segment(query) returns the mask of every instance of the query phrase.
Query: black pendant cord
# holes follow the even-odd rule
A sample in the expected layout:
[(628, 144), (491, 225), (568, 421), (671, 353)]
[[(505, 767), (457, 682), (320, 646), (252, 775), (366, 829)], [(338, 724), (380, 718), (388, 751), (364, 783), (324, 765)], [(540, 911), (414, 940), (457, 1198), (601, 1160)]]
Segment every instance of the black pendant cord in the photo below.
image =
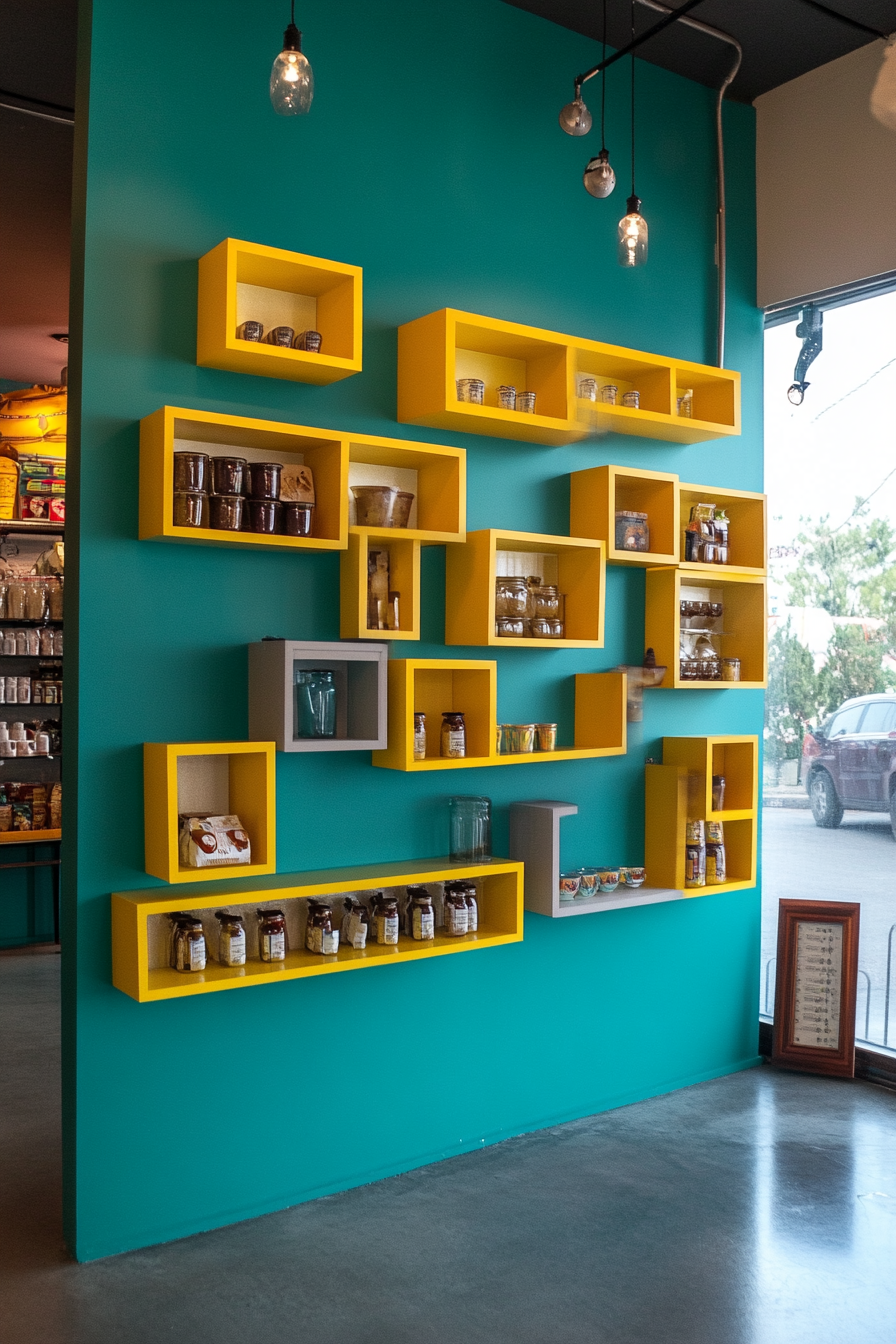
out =
[(580, 90), (582, 85), (595, 76), (630, 53), (632, 46), (640, 46), (700, 5), (705, 0), (686, 0), (674, 10), (669, 11), (663, 19), (643, 32), (633, 43), (619, 49), (586, 72), (577, 76), (574, 82), (576, 90)]
[(631, 64), (631, 197), (635, 197), (635, 69), (635, 57), (634, 53), (635, 33), (635, 0), (631, 0), (631, 41), (632, 45)]
[[(602, 77), (601, 94), (601, 148), (606, 149), (605, 123), (606, 77), (605, 72)], [(602, 64), (606, 61), (607, 11), (607, 0), (603, 0), (602, 46)]]

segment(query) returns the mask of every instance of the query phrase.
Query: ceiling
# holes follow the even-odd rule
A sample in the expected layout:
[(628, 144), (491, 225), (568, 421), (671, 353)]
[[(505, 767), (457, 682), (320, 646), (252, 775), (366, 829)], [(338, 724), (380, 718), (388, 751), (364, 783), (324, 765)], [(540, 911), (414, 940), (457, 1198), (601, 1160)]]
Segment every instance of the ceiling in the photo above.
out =
[[(704, 0), (691, 13), (694, 18), (729, 33), (739, 40), (744, 52), (741, 70), (727, 96), (748, 104), (767, 91), (867, 44), (874, 38), (818, 11), (804, 0)], [(638, 50), (639, 57), (701, 83), (718, 87), (733, 62), (730, 46), (678, 23), (674, 24)], [(598, 41), (602, 34), (602, 0), (504, 0), (513, 5)], [(896, 33), (896, 0), (827, 0), (828, 6), (883, 33)], [(607, 0), (607, 42), (617, 49), (630, 41), (631, 0)], [(636, 2), (636, 33), (643, 32), (661, 19), (662, 15)], [(592, 61), (593, 51), (583, 47), (583, 66)], [(677, 7), (683, 0), (664, 0), (669, 7)]]
[[(0, 108), (3, 184), (0, 218), (0, 378), (26, 382), (55, 382), (66, 359), (66, 347), (51, 338), (53, 333), (67, 331), (73, 130), (71, 126)], [(866, 44), (875, 39), (819, 12), (804, 0), (702, 0), (693, 17), (735, 35), (744, 48), (743, 66), (729, 96), (748, 103), (764, 92)], [(19, 96), (20, 103), (35, 99), (71, 108), (75, 97), (77, 0), (4, 0), (0, 8), (0, 90)], [(730, 66), (731, 48), (678, 23), (639, 50), (644, 59), (704, 84), (718, 86)], [(504, 0), (592, 39), (601, 38), (602, 0)], [(832, 7), (884, 33), (896, 32), (896, 0), (829, 0)], [(630, 0), (608, 0), (608, 44), (617, 49), (629, 40)], [(636, 30), (641, 33), (661, 16), (636, 3)], [(582, 66), (593, 58), (593, 48), (583, 43)]]

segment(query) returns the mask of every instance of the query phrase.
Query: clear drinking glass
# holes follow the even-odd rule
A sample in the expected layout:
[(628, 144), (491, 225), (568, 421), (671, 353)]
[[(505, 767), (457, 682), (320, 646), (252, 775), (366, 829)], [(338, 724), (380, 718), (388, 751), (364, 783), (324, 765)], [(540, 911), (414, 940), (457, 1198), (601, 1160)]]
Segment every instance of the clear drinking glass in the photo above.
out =
[(491, 856), (491, 800), (485, 797), (473, 796), (457, 796), (449, 799), (450, 859), (462, 861), (477, 861)]
[(336, 718), (336, 689), (333, 670), (324, 669), (297, 669), (295, 673), (295, 730), (297, 738), (325, 738), (335, 736)]

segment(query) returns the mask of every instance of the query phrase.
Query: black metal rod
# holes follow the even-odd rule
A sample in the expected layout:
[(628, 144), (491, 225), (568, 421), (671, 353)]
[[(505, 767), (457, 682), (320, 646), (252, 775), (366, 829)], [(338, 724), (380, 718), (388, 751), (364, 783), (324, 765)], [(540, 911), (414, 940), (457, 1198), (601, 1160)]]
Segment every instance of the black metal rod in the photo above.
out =
[(816, 0), (802, 0), (803, 3), (833, 19), (853, 28), (877, 38), (887, 40), (890, 35), (849, 16), (843, 14)]
[(667, 28), (699, 4), (704, 0), (686, 0), (684, 3), (627, 45), (621, 48), (587, 72), (576, 77), (575, 85), (578, 90), (584, 83), (633, 51), (651, 38)]

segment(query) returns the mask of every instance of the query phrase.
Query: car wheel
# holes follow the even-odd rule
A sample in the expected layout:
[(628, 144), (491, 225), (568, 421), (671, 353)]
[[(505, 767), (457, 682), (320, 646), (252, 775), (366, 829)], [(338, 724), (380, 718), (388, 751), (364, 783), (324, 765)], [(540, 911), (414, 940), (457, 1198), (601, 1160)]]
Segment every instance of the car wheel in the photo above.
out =
[(843, 809), (830, 776), (825, 770), (819, 770), (811, 779), (809, 786), (809, 796), (811, 809), (816, 825), (823, 828), (837, 828), (843, 819)]

